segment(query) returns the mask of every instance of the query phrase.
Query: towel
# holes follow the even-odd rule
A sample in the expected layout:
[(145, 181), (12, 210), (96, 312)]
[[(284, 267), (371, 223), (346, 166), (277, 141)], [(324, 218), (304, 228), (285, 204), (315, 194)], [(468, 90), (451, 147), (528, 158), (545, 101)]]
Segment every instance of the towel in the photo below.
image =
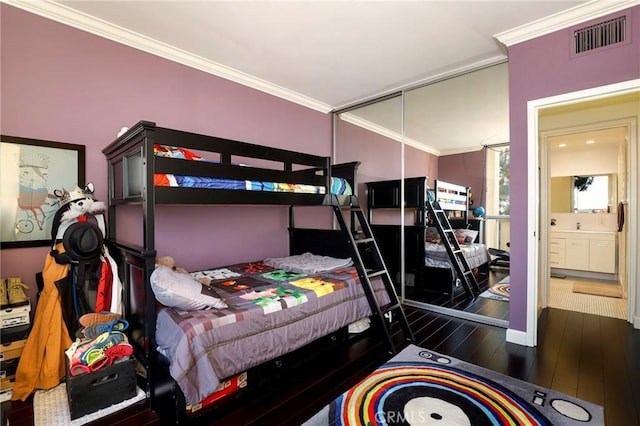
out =
[(624, 223), (624, 204), (623, 202), (619, 202), (618, 207), (618, 232), (622, 232)]

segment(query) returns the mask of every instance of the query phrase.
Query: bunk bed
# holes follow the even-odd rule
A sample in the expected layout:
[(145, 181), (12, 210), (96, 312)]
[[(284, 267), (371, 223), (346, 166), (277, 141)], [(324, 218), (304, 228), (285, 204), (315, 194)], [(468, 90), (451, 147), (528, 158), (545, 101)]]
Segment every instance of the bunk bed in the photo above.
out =
[[(405, 274), (409, 275), (417, 293), (427, 292), (453, 296), (460, 288), (454, 267), (436, 229), (428, 221), (426, 202), (438, 202), (442, 210), (450, 212), (450, 225), (455, 231), (469, 266), (480, 275), (486, 275), (490, 257), (486, 246), (479, 242), (483, 224), (482, 220), (469, 220), (468, 215), (469, 203), (468, 188), (436, 179), (433, 188), (429, 188), (427, 177), (404, 178), (405, 210), (413, 213), (413, 224), (404, 225), (405, 257)], [(400, 265), (400, 225), (374, 224), (374, 210), (400, 209), (399, 195), (401, 180), (390, 180), (366, 183), (369, 214), (369, 221), (392, 273), (399, 279)]]
[[(451, 227), (454, 231), (460, 247), (469, 266), (474, 272), (477, 280), (480, 276), (486, 277), (488, 272), (488, 266), (491, 259), (488, 249), (482, 242), (483, 220), (470, 220), (468, 216), (470, 208), (469, 188), (459, 185), (440, 180), (435, 180), (433, 189), (428, 191), (428, 201), (435, 203), (448, 214)], [(443, 279), (437, 281), (441, 286), (421, 286), (419, 281), (417, 287), (418, 291), (434, 291), (453, 297), (461, 287), (455, 269), (439, 234), (433, 225), (433, 221), (427, 215), (426, 222), (427, 227), (425, 237), (425, 274), (439, 274)]]
[[(369, 292), (361, 282), (360, 269), (350, 264), (326, 267), (327, 271), (287, 269), (281, 265), (309, 255), (343, 261), (353, 253), (344, 229), (301, 229), (295, 227), (293, 206), (350, 206), (357, 205), (357, 162), (331, 166), (329, 158), (159, 127), (155, 123), (140, 121), (103, 150), (108, 162), (109, 189), (108, 210), (110, 223), (106, 244), (117, 263), (124, 289), (124, 315), (130, 325), (130, 337), (145, 378), (141, 383), (146, 389), (152, 408), (174, 423), (202, 414), (202, 407), (226, 395), (230, 388), (253, 386), (252, 374), (260, 375), (312, 344), (326, 346), (344, 338), (347, 325), (372, 315), (375, 302), (378, 307), (390, 303), (390, 296), (378, 279), (372, 280)], [(156, 223), (156, 209), (165, 204), (233, 204), (289, 206), (290, 256), (276, 259), (248, 259), (252, 262), (195, 271), (189, 278), (203, 278), (202, 294), (216, 301), (211, 309), (186, 310), (161, 304), (157, 289), (172, 275), (156, 265), (155, 234), (160, 228)], [(116, 240), (121, 206), (130, 204), (140, 205), (143, 217), (142, 246)]]

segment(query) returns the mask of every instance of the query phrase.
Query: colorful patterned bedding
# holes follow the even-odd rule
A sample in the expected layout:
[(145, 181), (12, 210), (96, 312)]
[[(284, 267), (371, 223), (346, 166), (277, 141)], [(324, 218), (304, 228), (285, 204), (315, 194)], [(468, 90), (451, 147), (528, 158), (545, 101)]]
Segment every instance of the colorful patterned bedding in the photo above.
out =
[[(437, 244), (429, 242), (425, 242), (425, 265), (429, 267), (442, 268), (448, 268), (454, 271), (454, 269), (445, 247), (443, 244)], [(459, 244), (469, 265), (472, 269), (480, 266), (490, 261), (490, 256), (487, 247), (483, 244), (474, 243), (470, 244)]]
[[(325, 194), (326, 191), (324, 186), (258, 181), (228, 179), (197, 176), (191, 176), (157, 173), (154, 176), (154, 186), (161, 186), (215, 189), (232, 190), (264, 191), (271, 192), (305, 193), (312, 194)], [(198, 161), (208, 161), (190, 151), (179, 147), (155, 144), (154, 149), (155, 155), (164, 157)], [(347, 180), (340, 178), (331, 177), (331, 194), (342, 195), (353, 195), (351, 186)]]
[[(351, 266), (319, 274), (296, 273), (274, 268), (261, 261), (194, 273), (195, 277), (211, 278), (211, 286), (226, 303), (228, 308), (197, 311), (180, 311), (170, 308), (163, 308), (158, 315), (156, 331), (157, 350), (169, 360), (171, 376), (177, 381), (189, 404), (195, 405), (214, 392), (221, 380), (283, 355), (356, 321), (371, 315), (370, 307), (359, 283), (356, 270)], [(378, 300), (382, 304), (388, 303), (388, 296), (381, 282), (373, 281)]]

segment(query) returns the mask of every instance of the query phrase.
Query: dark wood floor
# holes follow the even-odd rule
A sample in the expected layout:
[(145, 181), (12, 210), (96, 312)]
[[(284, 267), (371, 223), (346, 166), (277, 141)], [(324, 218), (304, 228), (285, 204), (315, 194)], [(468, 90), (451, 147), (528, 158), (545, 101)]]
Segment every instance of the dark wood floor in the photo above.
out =
[[(508, 321), (509, 317), (509, 305), (508, 301), (504, 301), (481, 297), (471, 298), (460, 288), (454, 293), (453, 297), (433, 291), (418, 291), (417, 286), (412, 288), (407, 288), (405, 296), (409, 300), (426, 303), (432, 305), (484, 316), (495, 319)], [(485, 291), (491, 286), (496, 284), (509, 275), (509, 269), (497, 269), (499, 270), (482, 271), (478, 277), (478, 282), (481, 292)]]
[[(538, 346), (533, 348), (506, 343), (504, 329), (448, 317), (409, 307), (406, 311), (418, 345), (524, 380), (604, 406), (607, 425), (640, 426), (640, 330), (635, 330), (625, 321), (551, 308), (544, 310), (540, 319)], [(390, 357), (378, 339), (371, 335), (365, 335), (340, 348), (328, 352), (304, 375), (285, 378), (274, 384), (271, 394), (263, 395), (250, 394), (249, 398), (235, 403), (228, 412), (216, 412), (214, 418), (199, 419), (195, 424), (232, 425), (299, 425), (327, 403), (375, 369)], [(161, 420), (141, 403), (93, 424), (98, 425), (161, 425)], [(2, 404), (3, 416), (8, 417), (11, 426), (33, 425), (32, 402), (22, 402), (6, 402)]]

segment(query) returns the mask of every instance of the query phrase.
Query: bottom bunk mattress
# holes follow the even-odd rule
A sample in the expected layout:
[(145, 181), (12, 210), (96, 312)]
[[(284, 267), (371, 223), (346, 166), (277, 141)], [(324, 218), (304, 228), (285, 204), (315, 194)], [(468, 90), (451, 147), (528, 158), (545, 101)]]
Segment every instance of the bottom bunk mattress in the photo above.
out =
[[(425, 266), (437, 268), (447, 268), (455, 271), (445, 247), (443, 244), (438, 244), (429, 242), (425, 242)], [(471, 269), (476, 268), (490, 261), (491, 260), (489, 252), (485, 244), (473, 243), (468, 244), (460, 244), (460, 247)]]
[[(209, 298), (213, 293), (227, 306), (203, 310), (181, 310), (164, 306), (158, 314), (156, 329), (157, 350), (170, 361), (170, 373), (180, 387), (188, 404), (195, 405), (214, 392), (221, 380), (283, 355), (356, 321), (371, 315), (371, 310), (354, 267), (350, 265), (333, 269), (327, 272), (295, 272), (289, 269), (281, 269), (284, 262), (272, 262), (268, 260), (235, 265), (193, 273), (192, 276), (210, 284), (203, 287)], [(373, 285), (380, 305), (388, 304), (389, 299), (381, 280), (374, 280)]]

